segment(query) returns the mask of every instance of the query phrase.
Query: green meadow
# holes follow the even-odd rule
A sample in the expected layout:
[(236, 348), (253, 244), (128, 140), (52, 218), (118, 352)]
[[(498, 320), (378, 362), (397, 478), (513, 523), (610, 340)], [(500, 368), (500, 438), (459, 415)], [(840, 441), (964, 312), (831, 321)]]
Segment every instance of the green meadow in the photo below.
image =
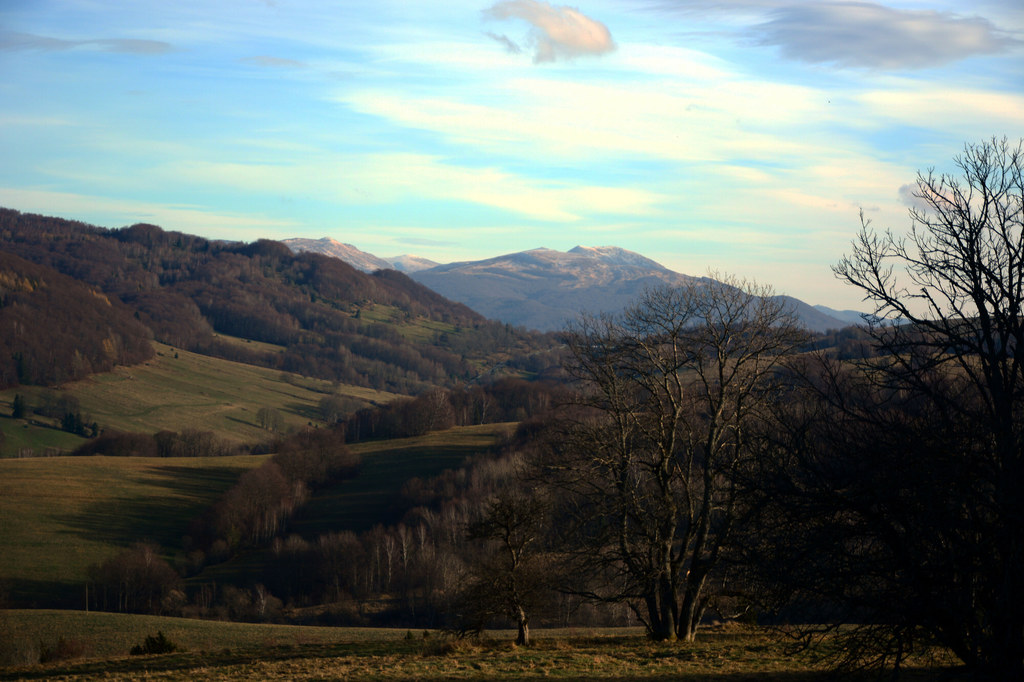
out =
[(139, 541), (157, 542), (169, 553), (180, 547), (189, 522), (217, 499), (247, 469), (257, 465), (267, 456), (237, 456), (216, 458), (155, 458), (63, 457), (0, 460), (0, 578), (20, 604), (84, 603), (84, 595), (78, 594), (86, 580), (88, 567)]
[[(260, 464), (268, 456), (235, 456), (211, 458), (57, 457), (0, 460), (0, 564), (0, 577), (19, 604), (63, 604), (74, 606), (84, 602), (84, 586), (89, 565), (100, 563), (120, 550), (142, 540), (159, 544), (170, 560), (179, 552), (190, 522), (218, 499), (244, 471)], [(319, 491), (302, 511), (292, 530), (311, 538), (322, 532), (342, 530), (360, 531), (393, 519), (393, 507), (406, 480), (415, 476), (430, 477), (497, 443), (512, 426), (500, 424), (458, 428), (417, 438), (359, 443), (351, 447), (364, 458), (360, 476)], [(237, 560), (211, 569), (219, 578), (245, 571), (253, 556), (244, 554)]]
[(325, 532), (340, 530), (365, 531), (380, 523), (386, 524), (398, 522), (394, 512), (396, 501), (405, 482), (415, 477), (432, 477), (447, 469), (459, 467), (467, 457), (484, 452), (496, 445), (515, 428), (515, 424), (487, 424), (478, 426), (459, 427), (430, 433), (422, 437), (362, 442), (349, 447), (362, 456), (362, 468), (358, 477), (318, 493), (304, 508), (294, 527), (296, 532), (310, 536)]
[[(320, 421), (318, 402), (328, 395), (343, 395), (365, 404), (388, 402), (397, 395), (372, 389), (338, 384), (198, 354), (155, 343), (157, 355), (145, 364), (116, 368), (112, 372), (94, 375), (85, 380), (67, 384), (62, 389), (79, 400), (83, 416), (106, 429), (145, 433), (191, 429), (213, 432), (221, 438), (240, 443), (262, 441), (270, 435), (257, 421), (260, 408), (274, 408), (280, 413), (285, 431)], [(14, 456), (26, 448), (33, 448), (38, 452), (51, 448), (69, 450), (84, 442), (82, 438), (59, 431), (54, 420), (29, 414), (29, 419), (0, 418), (5, 441), (0, 450), (6, 456)], [(9, 415), (14, 396), (20, 393), (32, 405), (41, 404), (52, 389), (25, 386), (0, 392), (0, 414)], [(221, 336), (231, 342), (253, 346), (255, 350), (273, 352), (274, 346)]]

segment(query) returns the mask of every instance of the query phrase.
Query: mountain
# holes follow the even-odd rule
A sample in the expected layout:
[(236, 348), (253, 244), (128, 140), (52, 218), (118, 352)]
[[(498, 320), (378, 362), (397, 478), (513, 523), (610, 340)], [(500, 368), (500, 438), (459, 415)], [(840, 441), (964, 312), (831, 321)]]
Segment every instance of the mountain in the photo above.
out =
[(422, 270), (432, 268), (440, 265), (436, 262), (419, 256), (405, 254), (387, 259), (393, 269), (408, 274)]
[[(469, 381), (489, 372), (515, 372), (526, 363), (539, 372), (552, 341), (494, 322), (389, 268), (366, 274), (337, 259), (313, 253), (295, 254), (282, 243), (263, 239), (249, 244), (212, 241), (143, 224), (115, 230), (0, 208), (0, 276), (0, 322), (7, 321), (18, 332), (1, 344), (0, 385), (0, 389), (26, 382), (53, 384), (152, 353), (148, 338), (196, 352), (338, 382), (404, 393)], [(90, 327), (86, 330), (62, 321), (66, 316)], [(250, 345), (227, 337), (264, 343)]]
[(306, 252), (316, 253), (337, 258), (347, 263), (358, 270), (365, 272), (372, 272), (383, 269), (395, 269), (389, 262), (374, 255), (360, 250), (351, 244), (342, 243), (330, 238), (325, 237), (320, 239), (292, 238), (281, 241), (295, 253)]
[(582, 311), (598, 312), (622, 309), (646, 287), (689, 280), (640, 255), (613, 247), (590, 248), (577, 247), (566, 253), (542, 248), (499, 256), (485, 260), (453, 263), (415, 272), (410, 277), (451, 299), (461, 301), (487, 317), (538, 330), (553, 330), (562, 328), (567, 320), (574, 319)]
[(437, 266), (436, 262), (413, 255), (403, 255), (385, 259), (363, 251), (350, 244), (342, 243), (327, 237), (319, 239), (293, 238), (282, 241), (295, 253), (310, 252), (335, 257), (364, 272), (371, 273), (377, 270), (392, 269), (405, 273), (409, 273)]
[[(542, 248), (504, 255), (486, 260), (453, 263), (411, 273), (411, 277), (448, 298), (462, 302), (487, 317), (538, 330), (557, 330), (582, 313), (616, 312), (621, 310), (649, 287), (662, 284), (685, 284), (701, 279), (675, 272), (640, 254), (613, 246), (595, 247), (578, 246), (566, 252)], [(847, 323), (792, 297), (782, 297), (790, 304), (801, 321), (814, 332), (845, 327)]]
[[(283, 241), (294, 251), (310, 251), (336, 257), (367, 273), (382, 268), (399, 270), (449, 299), (463, 303), (488, 318), (541, 331), (559, 330), (583, 312), (594, 313), (620, 311), (646, 288), (658, 284), (682, 284), (700, 279), (675, 272), (640, 254), (613, 246), (592, 247), (577, 246), (566, 252), (543, 248), (508, 254), (484, 260), (459, 262), (441, 265), (411, 255), (384, 259), (329, 238), (316, 240), (295, 238)], [(796, 298), (783, 296), (809, 330), (821, 332), (861, 323), (860, 312), (838, 311), (822, 306), (812, 306)]]
[(815, 305), (814, 308), (827, 315), (833, 318), (844, 321), (846, 325), (860, 325), (865, 323), (864, 318), (864, 313), (853, 310), (836, 310), (823, 305)]

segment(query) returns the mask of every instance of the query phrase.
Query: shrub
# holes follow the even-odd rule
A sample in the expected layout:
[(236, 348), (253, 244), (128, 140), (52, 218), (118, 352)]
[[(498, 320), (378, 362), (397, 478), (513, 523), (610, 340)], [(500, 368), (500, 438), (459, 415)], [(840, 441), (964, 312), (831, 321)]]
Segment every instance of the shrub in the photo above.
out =
[(180, 647), (175, 643), (167, 639), (161, 630), (155, 635), (148, 635), (145, 639), (143, 644), (132, 647), (130, 651), (130, 655), (145, 655), (171, 653), (177, 651)]

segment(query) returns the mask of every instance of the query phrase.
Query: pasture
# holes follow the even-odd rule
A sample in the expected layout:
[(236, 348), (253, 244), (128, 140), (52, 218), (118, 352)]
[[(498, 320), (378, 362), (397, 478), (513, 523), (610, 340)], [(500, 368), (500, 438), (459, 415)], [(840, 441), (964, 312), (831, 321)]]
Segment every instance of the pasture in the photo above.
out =
[[(112, 372), (94, 375), (84, 380), (67, 384), (60, 389), (78, 399), (83, 417), (89, 422), (97, 422), (101, 428), (140, 433), (154, 433), (161, 430), (180, 431), (187, 429), (211, 431), (221, 438), (238, 443), (264, 441), (271, 435), (259, 424), (258, 413), (261, 408), (274, 408), (281, 414), (284, 431), (320, 421), (318, 401), (331, 394), (346, 396), (365, 405), (388, 402), (397, 395), (372, 389), (338, 384), (198, 354), (155, 343), (157, 355), (146, 363), (129, 367), (117, 367)], [(40, 450), (48, 447), (71, 449), (85, 440), (50, 427), (57, 421), (33, 415), (31, 420), (0, 420), (8, 442), (1, 448), (5, 456), (12, 456), (28, 446)], [(26, 386), (0, 392), (0, 410), (9, 415), (14, 396), (20, 393), (33, 405), (41, 404), (54, 390)], [(272, 346), (221, 336), (233, 343), (251, 345), (261, 351), (273, 351)]]
[(379, 523), (388, 524), (397, 522), (395, 503), (405, 482), (415, 477), (426, 478), (440, 474), (445, 469), (458, 468), (467, 457), (484, 452), (498, 444), (502, 438), (513, 431), (516, 425), (499, 423), (454, 428), (412, 438), (370, 441), (350, 445), (350, 449), (362, 457), (362, 470), (357, 478), (319, 492), (306, 505), (294, 526), (295, 532), (307, 536), (338, 530), (365, 531)]
[[(218, 499), (245, 470), (261, 464), (267, 456), (233, 456), (210, 458), (67, 457), (0, 459), (0, 562), (0, 582), (5, 582), (16, 604), (30, 606), (81, 606), (88, 568), (141, 540), (160, 544), (169, 560), (180, 550), (190, 522)], [(417, 438), (365, 442), (350, 447), (364, 458), (360, 476), (317, 492), (297, 518), (291, 530), (310, 537), (329, 531), (348, 530), (361, 531), (394, 519), (394, 504), (405, 481), (414, 476), (430, 477), (497, 443), (512, 426), (500, 424), (451, 429)], [(243, 577), (251, 561), (259, 561), (258, 553), (247, 553), (230, 562), (207, 569), (219, 580)]]
[(267, 456), (238, 456), (214, 458), (155, 458), (61, 457), (0, 460), (0, 577), (18, 603), (43, 606), (61, 604), (78, 606), (84, 602), (83, 588), (89, 565), (104, 561), (119, 550), (140, 541), (156, 542), (169, 552), (181, 547), (181, 541), (190, 521), (216, 500), (246, 469), (258, 465)]
[[(480, 640), (452, 640), (435, 631), (393, 629), (337, 628), (232, 623), (117, 614), (44, 611), (12, 611), (5, 614), (7, 634), (16, 633), (4, 646), (9, 658), (6, 669), (0, 668), (0, 680), (59, 679), (69, 680), (102, 679), (225, 680), (258, 679), (431, 680), (540, 679), (667, 680), (725, 682), (807, 682), (825, 677), (826, 662), (791, 647), (790, 641), (769, 630), (729, 624), (705, 629), (693, 643), (656, 643), (645, 639), (637, 629), (565, 630), (537, 631), (534, 647), (515, 647), (513, 632), (489, 632)], [(958, 679), (943, 656), (928, 652), (914, 661), (906, 674), (906, 680)], [(161, 655), (129, 656), (128, 650), (159, 630), (181, 650)], [(68, 659), (39, 664), (17, 659), (37, 657), (40, 652)], [(855, 675), (848, 679), (867, 680), (867, 675)]]

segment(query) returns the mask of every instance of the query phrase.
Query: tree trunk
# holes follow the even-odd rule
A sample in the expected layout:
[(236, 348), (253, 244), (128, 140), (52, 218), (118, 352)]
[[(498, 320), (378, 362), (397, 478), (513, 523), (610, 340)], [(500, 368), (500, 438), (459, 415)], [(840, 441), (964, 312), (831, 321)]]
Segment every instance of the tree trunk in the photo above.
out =
[(686, 591), (683, 601), (678, 624), (680, 638), (687, 642), (692, 642), (703, 614), (703, 609), (699, 595), (703, 589), (704, 578), (691, 575), (691, 582)]
[(531, 645), (527, 615), (523, 609), (519, 606), (517, 616), (518, 630), (516, 645), (527, 646)]
[(676, 625), (677, 613), (670, 581), (663, 577), (657, 580), (655, 584), (650, 587), (651, 593), (646, 596), (645, 600), (648, 610), (650, 634), (652, 638), (658, 641), (673, 641), (677, 640)]

